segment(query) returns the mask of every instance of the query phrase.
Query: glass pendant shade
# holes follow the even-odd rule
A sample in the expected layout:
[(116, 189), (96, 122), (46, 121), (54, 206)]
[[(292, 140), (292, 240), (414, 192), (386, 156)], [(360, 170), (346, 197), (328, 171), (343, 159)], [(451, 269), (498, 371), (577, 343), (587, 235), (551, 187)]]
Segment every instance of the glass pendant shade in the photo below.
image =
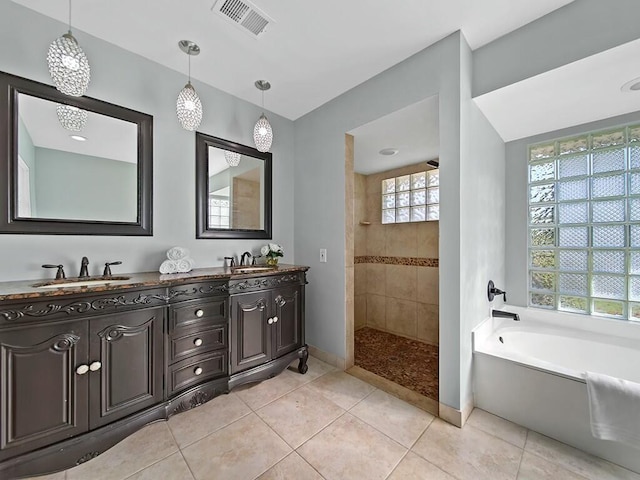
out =
[(191, 83), (189, 81), (180, 92), (177, 99), (176, 110), (178, 119), (182, 127), (186, 130), (193, 131), (197, 129), (201, 123), (203, 111), (201, 101)]
[(90, 80), (90, 68), (88, 60), (84, 52), (80, 47), (70, 31), (52, 42), (49, 48), (47, 58), (50, 74), (56, 88), (61, 92), (67, 95), (74, 96), (81, 96), (85, 94)]
[(254, 142), (257, 150), (261, 152), (268, 152), (271, 147), (273, 138), (273, 134), (271, 126), (264, 114), (262, 114), (259, 119), (256, 123), (254, 129)]
[(75, 132), (81, 132), (86, 125), (88, 115), (86, 111), (71, 105), (63, 105), (61, 104), (56, 107), (57, 116), (61, 126), (70, 131)]
[(239, 165), (241, 157), (240, 153), (229, 151), (225, 151), (224, 153), (225, 159), (229, 166), (231, 167), (235, 167)]

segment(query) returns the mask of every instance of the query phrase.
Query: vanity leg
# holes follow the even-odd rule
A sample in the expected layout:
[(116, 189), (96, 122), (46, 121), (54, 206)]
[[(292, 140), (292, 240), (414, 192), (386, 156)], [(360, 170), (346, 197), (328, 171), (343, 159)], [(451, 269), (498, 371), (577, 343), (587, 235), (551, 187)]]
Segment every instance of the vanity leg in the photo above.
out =
[(307, 362), (309, 354), (307, 345), (304, 345), (298, 352), (299, 359), (298, 371), (300, 374), (304, 374), (308, 371), (308, 367)]

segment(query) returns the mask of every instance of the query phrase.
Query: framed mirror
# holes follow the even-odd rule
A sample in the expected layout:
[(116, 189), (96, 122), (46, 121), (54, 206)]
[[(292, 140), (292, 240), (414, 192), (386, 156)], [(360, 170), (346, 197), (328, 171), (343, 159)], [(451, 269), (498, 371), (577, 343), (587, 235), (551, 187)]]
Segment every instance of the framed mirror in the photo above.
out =
[(254, 148), (196, 132), (196, 238), (203, 239), (221, 238), (264, 239), (272, 239), (272, 156), (270, 152), (262, 153)]
[(152, 236), (152, 144), (153, 116), (87, 97), (73, 97), (62, 94), (53, 87), (23, 78), (0, 72), (0, 164), (0, 185), (7, 194), (0, 196), (0, 233), (33, 234), (121, 235)]

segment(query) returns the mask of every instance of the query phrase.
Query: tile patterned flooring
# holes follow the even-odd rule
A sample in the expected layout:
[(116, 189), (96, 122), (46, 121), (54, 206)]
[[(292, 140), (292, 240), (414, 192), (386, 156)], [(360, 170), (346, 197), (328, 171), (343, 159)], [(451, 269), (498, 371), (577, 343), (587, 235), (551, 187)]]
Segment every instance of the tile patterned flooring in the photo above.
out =
[(355, 365), (432, 399), (438, 401), (438, 380), (439, 370), (438, 358), (439, 350), (437, 346), (367, 327), (354, 331), (354, 343)]
[(640, 479), (639, 475), (480, 410), (476, 409), (463, 429), (459, 429), (368, 384), (311, 357), (307, 375), (300, 375), (291, 368), (277, 377), (258, 384), (241, 387), (190, 411), (148, 426), (129, 437), (95, 459), (65, 472), (37, 478), (41, 480), (210, 480), (275, 480), (279, 479), (328, 480), (367, 479), (416, 480), (585, 480)]

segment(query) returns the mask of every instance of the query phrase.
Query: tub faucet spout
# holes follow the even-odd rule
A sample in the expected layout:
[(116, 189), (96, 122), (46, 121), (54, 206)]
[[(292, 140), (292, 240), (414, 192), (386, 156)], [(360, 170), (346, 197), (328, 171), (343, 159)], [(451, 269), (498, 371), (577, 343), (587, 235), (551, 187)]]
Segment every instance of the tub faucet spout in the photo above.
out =
[(516, 313), (498, 310), (492, 310), (492, 317), (507, 318), (509, 318), (515, 321), (520, 321), (519, 315)]

